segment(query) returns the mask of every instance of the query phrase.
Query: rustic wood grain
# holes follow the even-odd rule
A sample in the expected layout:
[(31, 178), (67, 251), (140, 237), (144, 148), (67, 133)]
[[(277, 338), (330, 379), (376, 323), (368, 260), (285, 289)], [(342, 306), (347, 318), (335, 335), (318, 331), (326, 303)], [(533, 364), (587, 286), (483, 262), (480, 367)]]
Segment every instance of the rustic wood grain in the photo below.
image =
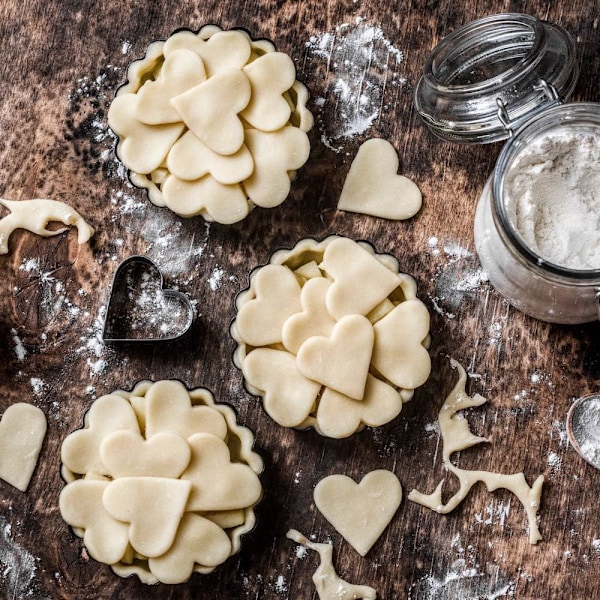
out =
[[(568, 327), (540, 323), (515, 311), (485, 282), (469, 290), (454, 285), (478, 269), (472, 233), (475, 204), (501, 146), (463, 147), (435, 140), (419, 121), (412, 107), (412, 92), (428, 52), (442, 37), (465, 22), (494, 12), (523, 11), (561, 24), (576, 37), (582, 73), (575, 100), (598, 100), (600, 60), (599, 5), (587, 2), (438, 0), (406, 1), (264, 0), (191, 2), (4, 0), (0, 5), (0, 198), (50, 197), (71, 203), (98, 229), (91, 245), (77, 246), (75, 231), (45, 240), (21, 231), (11, 238), (11, 254), (0, 258), (0, 410), (17, 401), (31, 402), (44, 409), (50, 425), (37, 470), (25, 495), (0, 481), (0, 597), (41, 599), (176, 598), (316, 599), (311, 577), (319, 561), (313, 552), (300, 559), (284, 533), (291, 527), (334, 545), (336, 571), (348, 581), (374, 586), (381, 598), (459, 599), (468, 597), (591, 598), (599, 596), (600, 559), (598, 513), (599, 473), (579, 459), (565, 441), (563, 424), (571, 400), (598, 389), (600, 378), (599, 324)], [(386, 39), (405, 55), (397, 70), (407, 82), (394, 85), (381, 72), (381, 111), (370, 129), (341, 141), (337, 153), (322, 142), (335, 116), (335, 103), (311, 104), (318, 122), (310, 134), (313, 151), (284, 204), (272, 210), (255, 209), (241, 224), (206, 226), (201, 219), (182, 220), (148, 203), (144, 193), (127, 185), (106, 129), (106, 111), (130, 61), (142, 56), (147, 45), (183, 26), (195, 29), (210, 21), (225, 28), (244, 26), (256, 37), (268, 37), (293, 58), (313, 98), (324, 98), (334, 78), (332, 67), (309, 52), (307, 41), (358, 20), (381, 28)], [(178, 378), (191, 387), (204, 386), (237, 410), (240, 421), (255, 430), (257, 449), (264, 458), (264, 499), (257, 508), (258, 527), (243, 539), (242, 551), (211, 574), (177, 586), (144, 586), (135, 578), (121, 579), (86, 555), (81, 542), (62, 521), (56, 505), (61, 488), (60, 445), (67, 434), (78, 427), (94, 398), (143, 379)], [(248, 273), (280, 247), (290, 247), (303, 237), (321, 238), (331, 233), (372, 241), (378, 251), (396, 254), (404, 270), (413, 275), (432, 316), (432, 377), (392, 424), (339, 441), (276, 426), (245, 388), (231, 357), (235, 346), (229, 334), (236, 294), (248, 284)], [(523, 471), (530, 482), (542, 472), (546, 477), (539, 523), (544, 540), (535, 546), (528, 545), (525, 514), (508, 492), (489, 494), (479, 485), (456, 511), (444, 517), (407, 501), (365, 559), (361, 558), (318, 513), (312, 501), (313, 486), (325, 475), (340, 472), (358, 479), (375, 467), (396, 472), (405, 490), (431, 491), (441, 476), (439, 439), (430, 426), (455, 379), (448, 357), (457, 359), (474, 375), (468, 388), (489, 398), (487, 406), (468, 412), (473, 431), (489, 437), (492, 443), (461, 453), (460, 466), (509, 472)], [(97, 344), (100, 314), (116, 264), (133, 253), (156, 257), (168, 281), (197, 301), (200, 315), (186, 339), (162, 345), (105, 348)], [(399, 151), (402, 172), (417, 181), (425, 197), (422, 211), (408, 223), (395, 223), (336, 211), (336, 203), (350, 163), (362, 140), (377, 136), (389, 139)], [(178, 271), (171, 262), (194, 245), (203, 249)], [(182, 245), (161, 254), (149, 231)], [(454, 258), (443, 249), (455, 245), (471, 253)], [(138, 204), (126, 212), (122, 193)], [(223, 275), (214, 291), (208, 283), (221, 270)], [(32, 258), (40, 268), (26, 269)]]

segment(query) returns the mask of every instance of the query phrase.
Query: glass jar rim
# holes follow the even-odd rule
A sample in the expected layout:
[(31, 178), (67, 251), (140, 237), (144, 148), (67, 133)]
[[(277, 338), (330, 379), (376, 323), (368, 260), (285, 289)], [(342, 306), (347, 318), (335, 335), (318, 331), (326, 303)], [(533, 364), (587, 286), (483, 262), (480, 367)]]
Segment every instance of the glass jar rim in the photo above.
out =
[(511, 222), (504, 199), (504, 176), (521, 152), (525, 139), (539, 138), (543, 133), (564, 128), (576, 124), (592, 124), (600, 139), (600, 103), (586, 102), (562, 104), (550, 108), (537, 115), (518, 130), (502, 148), (492, 175), (492, 197), (493, 217), (499, 232), (524, 262), (539, 272), (554, 275), (580, 285), (600, 284), (600, 269), (574, 269), (557, 264), (542, 257), (528, 246)]
[(500, 13), (481, 18), (463, 25), (441, 40), (432, 51), (424, 66), (423, 74), (416, 86), (414, 96), (415, 108), (428, 127), (442, 139), (466, 143), (486, 143), (504, 140), (525, 120), (556, 102), (557, 98), (567, 99), (573, 91), (578, 77), (578, 68), (575, 58), (575, 43), (567, 31), (557, 25), (520, 13)]

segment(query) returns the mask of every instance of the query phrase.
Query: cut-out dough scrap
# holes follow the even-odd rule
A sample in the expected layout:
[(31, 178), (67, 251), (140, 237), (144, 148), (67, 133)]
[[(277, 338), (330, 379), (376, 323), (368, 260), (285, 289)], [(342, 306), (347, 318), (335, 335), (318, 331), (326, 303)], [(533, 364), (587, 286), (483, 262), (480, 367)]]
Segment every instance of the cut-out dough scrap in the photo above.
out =
[(292, 354), (284, 351), (268, 348), (259, 348), (249, 353), (243, 365), (243, 372), (247, 382), (264, 396), (263, 404), (266, 411), (275, 421), (285, 427), (296, 427), (303, 423), (312, 409), (322, 385), (302, 375), (298, 369), (295, 358)]
[(267, 265), (255, 273), (252, 278), (253, 289), (256, 297), (243, 305), (236, 318), (236, 326), (240, 335), (252, 346), (261, 346), (282, 342), (282, 329), (285, 322), (291, 315), (301, 312), (302, 308), (300, 297), (301, 289), (296, 278), (290, 269), (281, 265)]
[(317, 423), (321, 432), (327, 436), (337, 438), (344, 438), (359, 430), (364, 426), (377, 427), (389, 422), (401, 413), (403, 402), (401, 396), (394, 388), (369, 374), (367, 380), (364, 396), (361, 402), (328, 388), (323, 391), (317, 411)]
[(213, 435), (200, 433), (190, 437), (188, 441), (192, 451), (192, 458), (188, 468), (183, 472), (181, 479), (192, 481), (192, 487), (186, 510), (191, 511), (199, 511), (230, 510), (241, 508), (255, 504), (261, 497), (262, 487), (256, 473), (247, 465), (231, 463), (230, 453), (225, 441)]
[(372, 360), (373, 366), (386, 378), (395, 385), (407, 389), (413, 389), (424, 384), (430, 374), (431, 368), (430, 356), (424, 344), (429, 334), (430, 319), (428, 310), (423, 303), (417, 300), (410, 300), (401, 303), (374, 325), (375, 339)]
[(102, 475), (109, 475), (108, 470), (100, 458), (99, 448), (105, 436), (116, 430), (127, 430), (139, 434), (140, 430), (135, 413), (129, 402), (117, 395), (111, 394), (100, 397), (93, 403), (85, 418), (87, 427), (72, 433), (63, 442), (61, 452), (61, 460), (73, 473), (82, 474), (93, 472)]
[(399, 163), (395, 149), (389, 142), (383, 139), (374, 138), (368, 140), (361, 145), (347, 175), (338, 203), (338, 209), (351, 212), (360, 213), (393, 220), (403, 220), (414, 216), (422, 206), (422, 195), (416, 184), (404, 176), (397, 174)]
[(63, 518), (70, 526), (86, 530), (82, 539), (92, 558), (107, 564), (113, 564), (122, 559), (129, 544), (128, 524), (111, 516), (105, 509), (102, 500), (103, 494), (111, 482), (96, 480), (85, 480), (81, 479), (73, 482), (62, 490), (59, 499), (59, 507)]
[(305, 341), (297, 354), (297, 363), (299, 371), (305, 376), (356, 400), (363, 400), (374, 340), (374, 334), (373, 327), (367, 318), (357, 314), (345, 316), (336, 323), (332, 330), (330, 337), (318, 336), (312, 337)]
[(187, 503), (191, 487), (191, 481), (154, 477), (124, 477), (112, 481), (105, 489), (102, 498), (104, 508), (113, 518), (130, 524), (129, 537), (131, 544), (136, 551), (148, 557), (155, 557), (164, 554), (172, 545)]
[(187, 581), (193, 571), (195, 563), (204, 567), (216, 567), (227, 559), (231, 553), (231, 541), (222, 528), (202, 516), (192, 513), (185, 513), (176, 537), (170, 549), (162, 556), (149, 559), (149, 567), (162, 583), (177, 584)]
[(190, 50), (180, 49), (167, 56), (163, 64), (159, 77), (153, 81), (147, 81), (138, 92), (138, 100), (136, 108), (136, 116), (142, 123), (153, 125), (172, 123), (181, 121), (180, 115), (170, 102), (171, 99), (206, 80), (206, 74), (203, 62), (197, 54)]
[(361, 556), (365, 556), (389, 524), (400, 505), (402, 498), (402, 488), (395, 474), (386, 470), (377, 470), (369, 473), (357, 484), (349, 477), (339, 474), (328, 476), (318, 483), (314, 491), (314, 500), (318, 509), (333, 526), (354, 548)]
[(371, 254), (353, 241), (347, 238), (340, 237), (331, 242), (325, 250), (321, 266), (334, 280), (328, 292), (326, 301), (329, 313), (337, 319), (349, 314), (356, 314), (367, 315), (373, 308), (379, 304), (395, 289), (400, 286), (401, 282), (397, 274), (392, 272)]
[(146, 441), (141, 434), (130, 431), (122, 430), (112, 432), (103, 439), (99, 449), (101, 460), (106, 466), (113, 478), (141, 476), (171, 478), (178, 478), (188, 466), (191, 458), (191, 450), (187, 442), (179, 435), (170, 431), (160, 432)]
[(484, 404), (487, 400), (478, 394), (471, 397), (466, 393), (466, 373), (461, 365), (453, 360), (451, 365), (459, 371), (459, 380), (444, 402), (438, 417), (443, 446), (443, 466), (456, 476), (460, 483), (459, 490), (444, 504), (442, 497), (442, 490), (445, 479), (441, 481), (433, 493), (428, 495), (413, 489), (408, 495), (408, 499), (428, 507), (441, 514), (446, 514), (454, 510), (467, 495), (472, 487), (478, 482), (484, 482), (489, 492), (501, 488), (507, 489), (517, 496), (526, 511), (529, 525), (529, 540), (532, 545), (542, 539), (537, 522), (537, 514), (539, 509), (544, 478), (541, 474), (530, 488), (522, 472), (509, 475), (477, 470), (473, 471), (458, 468), (450, 460), (452, 454), (488, 440), (472, 434), (467, 420), (456, 414), (463, 410)]
[(24, 403), (17, 403), (9, 406), (5, 411), (0, 422), (0, 478), (23, 492), (27, 490), (37, 463), (38, 458), (46, 434), (47, 426), (46, 418), (42, 410), (30, 404)]
[(370, 586), (350, 584), (338, 576), (333, 566), (333, 546), (329, 544), (311, 542), (306, 537), (296, 530), (291, 529), (287, 532), (286, 537), (318, 553), (320, 558), (320, 563), (312, 578), (320, 600), (376, 600), (377, 596), (376, 590)]
[(171, 103), (179, 113), (183, 121), (190, 130), (213, 151), (222, 155), (232, 155), (239, 151), (244, 141), (244, 127), (238, 115), (249, 103), (251, 95), (251, 89), (249, 80), (242, 71), (234, 69), (228, 69), (221, 72), (181, 94), (171, 99)]
[(224, 440), (227, 434), (227, 423), (220, 413), (207, 406), (192, 406), (189, 394), (183, 384), (174, 380), (167, 380), (154, 383), (145, 395), (147, 407), (146, 414), (146, 438), (149, 439), (158, 433), (167, 431), (176, 433), (185, 439), (198, 432), (210, 433)]
[(68, 226), (76, 226), (78, 231), (78, 244), (84, 244), (94, 235), (94, 230), (77, 211), (64, 202), (48, 199), (38, 199), (15, 201), (0, 198), (0, 204), (9, 210), (10, 214), (0, 218), (0, 254), (7, 254), (9, 250), (8, 245), (11, 234), (17, 229), (24, 229), (44, 237), (51, 237), (65, 232), (68, 228), (63, 228), (56, 230), (51, 230), (46, 227), (52, 222), (60, 222)]

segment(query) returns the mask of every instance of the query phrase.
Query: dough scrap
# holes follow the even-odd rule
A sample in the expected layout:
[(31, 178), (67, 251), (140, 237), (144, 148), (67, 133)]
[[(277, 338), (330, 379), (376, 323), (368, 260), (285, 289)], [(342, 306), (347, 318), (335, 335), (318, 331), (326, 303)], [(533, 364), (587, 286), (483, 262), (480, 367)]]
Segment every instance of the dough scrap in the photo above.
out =
[(408, 499), (428, 507), (441, 514), (446, 514), (454, 510), (466, 496), (475, 483), (483, 481), (490, 492), (500, 488), (508, 489), (515, 494), (525, 509), (529, 525), (529, 540), (532, 545), (542, 539), (537, 522), (537, 514), (539, 509), (544, 478), (541, 474), (530, 488), (522, 472), (509, 475), (477, 470), (473, 471), (458, 468), (450, 460), (452, 454), (489, 440), (471, 433), (467, 420), (456, 415), (459, 411), (484, 404), (487, 400), (478, 394), (471, 397), (465, 391), (467, 375), (460, 363), (453, 360), (450, 364), (459, 371), (459, 380), (446, 399), (440, 411), (438, 419), (443, 443), (443, 466), (456, 476), (460, 483), (459, 490), (444, 504), (442, 500), (442, 490), (445, 479), (440, 482), (434, 492), (428, 495), (413, 489), (408, 495)]
[(314, 489), (314, 500), (318, 509), (334, 527), (353, 547), (361, 556), (365, 556), (389, 524), (400, 505), (402, 498), (402, 490), (400, 482), (393, 472), (381, 469), (370, 472), (357, 484), (349, 477), (339, 474), (328, 476), (321, 480)]
[(368, 586), (351, 584), (341, 579), (337, 574), (332, 564), (333, 548), (332, 544), (327, 544), (310, 542), (306, 537), (296, 530), (291, 529), (287, 532), (286, 537), (318, 553), (320, 558), (320, 564), (312, 578), (320, 600), (354, 600), (358, 599), (369, 600), (375, 600), (377, 596), (376, 590)]
[(47, 422), (43, 411), (32, 405), (25, 403), (16, 403), (9, 406), (5, 411), (0, 422), (0, 478), (23, 492), (27, 490), (38, 460), (47, 429)]
[(251, 272), (249, 288), (239, 295), (236, 302), (237, 314), (230, 331), (238, 345), (234, 357), (235, 364), (242, 370), (248, 392), (261, 397), (266, 411), (280, 426), (304, 429), (312, 426), (321, 434), (336, 438), (347, 437), (367, 426), (377, 427), (389, 422), (400, 413), (403, 403), (411, 399), (415, 388), (423, 384), (431, 369), (429, 354), (429, 315), (425, 306), (416, 296), (416, 284), (411, 277), (400, 272), (398, 261), (389, 255), (377, 254), (369, 244), (334, 235), (321, 242), (302, 240), (291, 250), (282, 250), (273, 254), (270, 263)]
[(83, 540), (92, 557), (111, 566), (115, 573), (124, 576), (135, 574), (145, 583), (181, 583), (187, 581), (193, 572), (208, 573), (240, 549), (240, 537), (255, 526), (254, 508), (263, 494), (258, 476), (264, 467), (261, 458), (251, 450), (255, 438), (249, 430), (238, 425), (233, 409), (215, 403), (211, 393), (201, 387), (190, 392), (178, 381), (143, 381), (130, 392), (119, 390), (96, 400), (86, 415), (83, 428), (68, 435), (62, 445), (62, 474), (67, 483), (60, 494), (59, 505), (62, 517)]
[(108, 124), (118, 137), (117, 155), (129, 170), (132, 182), (137, 186), (148, 189), (149, 200), (158, 206), (165, 206), (182, 217), (202, 216), (205, 220), (228, 224), (242, 220), (254, 206), (270, 208), (281, 204), (288, 195), (295, 173), (308, 160), (310, 145), (307, 133), (313, 126), (313, 116), (307, 108), (308, 92), (305, 86), (296, 80), (296, 69), (290, 57), (276, 50), (272, 43), (262, 40), (254, 40), (243, 30), (224, 31), (215, 25), (208, 25), (196, 32), (178, 31), (165, 41), (151, 43), (144, 58), (129, 65), (127, 83), (119, 89), (108, 113)]
[(78, 244), (84, 244), (94, 235), (94, 230), (83, 218), (80, 214), (67, 204), (59, 201), (47, 199), (38, 199), (15, 201), (0, 198), (0, 204), (9, 210), (10, 214), (0, 218), (0, 254), (7, 254), (9, 250), (8, 245), (11, 234), (17, 229), (24, 229), (44, 237), (49, 237), (61, 234), (66, 231), (67, 227), (56, 230), (47, 230), (47, 225), (51, 222), (61, 222), (66, 225), (75, 225), (78, 230)]
[(399, 163), (395, 149), (387, 140), (372, 138), (363, 143), (359, 149), (346, 178), (338, 203), (339, 210), (364, 214), (394, 220), (402, 220), (410, 218), (418, 212), (422, 204), (422, 195), (416, 184), (406, 177), (397, 174)]

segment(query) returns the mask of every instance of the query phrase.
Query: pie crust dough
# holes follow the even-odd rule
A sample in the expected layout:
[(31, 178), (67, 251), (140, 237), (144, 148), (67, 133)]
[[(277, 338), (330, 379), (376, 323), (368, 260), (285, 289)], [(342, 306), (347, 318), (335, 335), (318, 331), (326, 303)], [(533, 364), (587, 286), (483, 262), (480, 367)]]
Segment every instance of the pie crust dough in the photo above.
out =
[(466, 394), (465, 387), (467, 378), (464, 368), (453, 359), (450, 364), (459, 371), (459, 380), (448, 396), (441, 409), (438, 418), (443, 444), (443, 463), (445, 468), (456, 476), (460, 483), (459, 490), (444, 504), (442, 498), (442, 490), (445, 479), (441, 481), (433, 493), (428, 495), (413, 489), (408, 495), (408, 499), (428, 507), (441, 514), (446, 514), (454, 510), (466, 496), (475, 483), (483, 481), (490, 492), (500, 488), (505, 488), (515, 494), (525, 509), (529, 525), (529, 540), (532, 545), (542, 539), (538, 526), (537, 519), (544, 477), (540, 475), (530, 488), (522, 472), (508, 475), (485, 471), (472, 471), (458, 468), (450, 460), (452, 454), (489, 440), (471, 433), (467, 420), (457, 413), (463, 410), (483, 405), (487, 400), (478, 394), (471, 397)]
[(44, 237), (55, 236), (67, 231), (67, 227), (56, 230), (47, 230), (47, 225), (51, 222), (61, 222), (66, 225), (75, 225), (78, 230), (78, 243), (82, 244), (88, 241), (94, 233), (94, 229), (86, 222), (80, 214), (67, 204), (59, 201), (48, 199), (38, 199), (15, 201), (0, 198), (0, 204), (9, 210), (9, 214), (0, 219), (0, 254), (7, 254), (9, 250), (8, 246), (10, 235), (17, 229), (24, 229)]
[(290, 529), (285, 536), (290, 539), (318, 553), (320, 557), (320, 564), (312, 578), (320, 600), (353, 600), (357, 599), (370, 600), (375, 600), (377, 596), (376, 590), (368, 586), (351, 584), (341, 579), (335, 571), (332, 560), (333, 548), (332, 544), (316, 543), (310, 542), (307, 538), (295, 529)]
[(216, 404), (209, 390), (198, 388), (189, 392), (179, 381), (169, 380), (156, 382), (142, 381), (130, 392), (119, 390), (96, 400), (86, 415), (84, 427), (68, 435), (61, 446), (62, 474), (67, 483), (60, 495), (59, 506), (63, 518), (83, 540), (90, 555), (96, 560), (110, 565), (115, 573), (124, 577), (136, 573), (144, 584), (186, 582), (193, 572), (208, 573), (240, 549), (240, 537), (255, 525), (254, 509), (263, 494), (258, 476), (263, 468), (262, 460), (252, 449), (254, 438), (250, 430), (237, 424), (234, 411), (228, 406)]
[(400, 482), (393, 472), (381, 469), (370, 472), (357, 484), (349, 477), (339, 474), (326, 477), (317, 484), (314, 491), (314, 500), (317, 507), (324, 516), (361, 556), (365, 556), (384, 531), (399, 508), (402, 498), (402, 490)]
[(228, 224), (242, 220), (255, 205), (268, 208), (281, 204), (289, 194), (291, 181), (309, 157), (310, 145), (307, 133), (313, 125), (313, 116), (307, 108), (308, 91), (297, 79), (294, 63), (289, 56), (276, 50), (273, 44), (265, 40), (254, 40), (242, 29), (225, 31), (215, 25), (206, 25), (196, 33), (181, 29), (166, 40), (151, 43), (143, 59), (133, 62), (128, 69), (128, 82), (118, 90), (108, 114), (108, 123), (119, 139), (116, 154), (129, 170), (133, 184), (148, 190), (150, 200), (157, 206), (166, 206), (181, 217), (200, 215), (206, 220)]
[(47, 428), (46, 418), (42, 410), (30, 404), (24, 403), (16, 403), (8, 407), (5, 411), (0, 422), (0, 478), (24, 493), (27, 489), (37, 463), (38, 458), (45, 436)]
[(415, 389), (427, 380), (431, 367), (429, 352), (429, 314), (426, 307), (416, 296), (416, 284), (411, 276), (400, 273), (398, 261), (389, 255), (377, 254), (369, 244), (332, 235), (321, 242), (310, 239), (301, 240), (292, 250), (282, 250), (274, 253), (268, 265), (256, 269), (250, 276), (250, 287), (239, 295), (236, 302), (237, 315), (230, 330), (238, 344), (233, 360), (243, 373), (247, 389), (253, 394), (261, 397), (266, 411), (279, 425), (302, 429), (313, 427), (323, 435), (335, 438), (347, 437), (367, 426), (380, 426), (392, 420), (400, 413), (403, 403), (411, 399)]
[(339, 210), (364, 214), (394, 220), (403, 220), (413, 217), (422, 206), (422, 195), (416, 184), (406, 177), (397, 174), (399, 162), (395, 149), (387, 140), (372, 137), (361, 145), (347, 175), (338, 203)]

